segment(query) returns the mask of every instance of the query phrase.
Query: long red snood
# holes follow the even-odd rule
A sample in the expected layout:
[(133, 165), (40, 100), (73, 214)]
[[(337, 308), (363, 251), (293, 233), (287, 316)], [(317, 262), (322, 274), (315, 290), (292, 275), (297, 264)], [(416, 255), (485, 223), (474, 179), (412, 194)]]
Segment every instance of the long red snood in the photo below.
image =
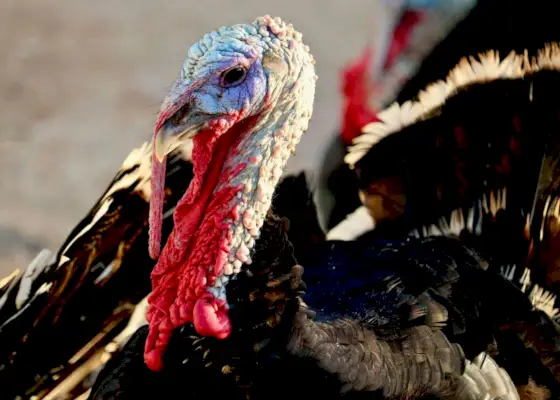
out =
[[(234, 187), (220, 184), (217, 192), (218, 183), (231, 181), (247, 164), (237, 165), (233, 168), (224, 168), (225, 160), (233, 154), (242, 137), (256, 123), (257, 117), (252, 117), (235, 124), (223, 134), (219, 130), (220, 124), (215, 124), (216, 129), (209, 129), (195, 135), (192, 157), (194, 168), (194, 178), (182, 199), (178, 202), (174, 215), (174, 228), (151, 275), (153, 291), (149, 298), (147, 317), (150, 327), (145, 349), (145, 361), (149, 368), (156, 371), (163, 367), (162, 358), (174, 328), (192, 322), (199, 334), (223, 339), (228, 337), (232, 327), (227, 314), (227, 305), (224, 299), (217, 299), (207, 290), (223, 273), (223, 268), (228, 259), (231, 240), (231, 224), (238, 219), (234, 199), (242, 187)], [(162, 214), (164, 194), (165, 160), (161, 163), (153, 156), (152, 195), (150, 214), (150, 253), (157, 254), (161, 237)]]

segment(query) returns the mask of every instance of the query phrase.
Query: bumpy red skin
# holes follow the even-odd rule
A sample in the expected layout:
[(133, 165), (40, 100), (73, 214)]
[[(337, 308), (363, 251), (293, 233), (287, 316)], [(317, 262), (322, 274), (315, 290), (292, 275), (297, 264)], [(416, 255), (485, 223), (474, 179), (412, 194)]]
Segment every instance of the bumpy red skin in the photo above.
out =
[[(211, 128), (199, 133), (195, 136), (192, 156), (194, 169), (194, 177), (186, 193), (178, 204), (174, 213), (174, 228), (151, 275), (153, 291), (149, 298), (149, 308), (147, 314), (150, 329), (145, 348), (145, 362), (151, 370), (158, 371), (163, 367), (162, 358), (174, 328), (191, 322), (199, 334), (223, 339), (228, 337), (231, 331), (231, 325), (227, 312), (227, 303), (223, 300), (217, 299), (206, 289), (215, 284), (215, 279), (221, 275), (229, 254), (229, 246), (231, 238), (226, 220), (235, 221), (239, 218), (234, 200), (242, 187), (220, 186), (221, 190), (215, 191), (218, 182), (230, 182), (247, 164), (238, 164), (232, 169), (225, 168), (224, 163), (242, 137), (258, 117), (247, 118), (242, 123), (234, 124), (238, 117), (232, 114), (227, 122), (217, 121)], [(153, 192), (151, 200), (156, 202), (163, 201), (163, 194)], [(159, 182), (152, 182), (152, 187), (162, 191), (164, 185)], [(163, 179), (165, 174), (158, 170), (157, 179)], [(153, 204), (153, 210), (161, 210), (160, 204)], [(161, 230), (161, 226), (154, 226), (154, 231)], [(156, 216), (152, 222), (161, 222)]]

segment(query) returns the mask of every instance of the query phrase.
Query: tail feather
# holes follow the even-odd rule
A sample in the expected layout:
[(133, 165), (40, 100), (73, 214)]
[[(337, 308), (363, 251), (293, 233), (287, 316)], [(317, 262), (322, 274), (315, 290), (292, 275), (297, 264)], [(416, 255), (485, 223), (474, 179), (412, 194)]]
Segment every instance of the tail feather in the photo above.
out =
[(557, 296), (550, 292), (543, 289), (538, 285), (534, 285), (529, 295), (529, 299), (534, 307), (546, 313), (549, 317), (557, 322), (560, 322), (560, 310), (554, 307), (557, 301)]
[(508, 374), (504, 369), (499, 367), (489, 354), (485, 353), (480, 353), (472, 362), (467, 361), (464, 374), (459, 379), (457, 391), (454, 397), (455, 400), (475, 400), (482, 399), (495, 400), (499, 399), (504, 400), (519, 400), (519, 395), (516, 388)]
[(486, 353), (482, 353), (471, 362), (467, 361), (464, 374), (459, 379), (457, 391), (454, 395), (454, 400), (476, 400), (480, 399), (497, 400), (519, 400), (520, 396), (513, 382), (505, 370), (499, 367), (497, 363)]
[(376, 231), (383, 236), (455, 236), (488, 259), (488, 270), (504, 276), (528, 297), (522, 309), (513, 309), (519, 302), (502, 296), (509, 291), (496, 280), (489, 290), (505, 290), (501, 295), (490, 293), (509, 320), (503, 319), (498, 324), (498, 363), (510, 373), (515, 383), (526, 385), (530, 379), (559, 393), (560, 331), (557, 325), (559, 304), (555, 292), (560, 286), (560, 103), (557, 94), (560, 89), (560, 44), (546, 46), (534, 59), (512, 53), (502, 60), (494, 52), (461, 61), (445, 80), (435, 83), (419, 94), (416, 101), (392, 106), (379, 114), (380, 121), (363, 128), (363, 135), (355, 139), (345, 161), (355, 168), (360, 180), (362, 201), (376, 219)]
[(418, 101), (393, 106), (379, 114), (380, 121), (363, 127), (364, 134), (355, 139), (345, 160), (354, 167), (361, 181), (361, 195), (364, 205), (370, 209), (379, 229), (393, 222), (403, 225), (402, 233), (419, 236), (446, 235), (461, 237), (492, 259), (497, 266), (514, 265), (517, 280), (526, 267), (530, 268), (532, 280), (546, 288), (560, 282), (560, 220), (560, 119), (560, 104), (554, 95), (560, 87), (560, 45), (549, 45), (533, 61), (522, 55), (511, 54), (502, 60), (493, 52), (463, 61), (450, 73), (448, 79), (434, 84), (418, 95)]

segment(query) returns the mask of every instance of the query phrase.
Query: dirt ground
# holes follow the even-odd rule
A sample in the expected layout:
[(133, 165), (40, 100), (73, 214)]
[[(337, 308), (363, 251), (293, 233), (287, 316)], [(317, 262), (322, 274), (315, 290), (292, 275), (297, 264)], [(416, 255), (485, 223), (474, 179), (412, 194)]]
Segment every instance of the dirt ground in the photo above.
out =
[(16, 267), (24, 267), (41, 248), (46, 247), (56, 250), (67, 234), (93, 204), (130, 150), (148, 138), (160, 103), (177, 74), (190, 45), (206, 32), (223, 25), (252, 21), (256, 16), (268, 14), (291, 21), (302, 32), (316, 59), (319, 78), (314, 116), (311, 126), (289, 167), (293, 169), (318, 167), (326, 143), (336, 132), (340, 111), (338, 90), (340, 69), (349, 59), (356, 56), (374, 33), (385, 11), (380, 0), (242, 0), (205, 0), (201, 1), (177, 0), (1, 0), (0, 5), (0, 210), (0, 277)]

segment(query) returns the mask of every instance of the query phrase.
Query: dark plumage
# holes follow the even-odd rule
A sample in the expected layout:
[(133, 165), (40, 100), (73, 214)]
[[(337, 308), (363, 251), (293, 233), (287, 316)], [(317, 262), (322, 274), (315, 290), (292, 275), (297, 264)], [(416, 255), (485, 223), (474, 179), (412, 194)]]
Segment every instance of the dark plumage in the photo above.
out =
[[(293, 225), (273, 212), (290, 211), (293, 199), (276, 195), (277, 205), (269, 209), (250, 257), (224, 284), (227, 303), (226, 336), (200, 335), (218, 305), (199, 296), (203, 318), (179, 325), (174, 315), (173, 331), (165, 318), (156, 321), (152, 344), (145, 328), (140, 328), (122, 352), (116, 354), (101, 372), (88, 398), (93, 399), (121, 399), (225, 396), (235, 399), (371, 398), (470, 398), (477, 391), (509, 399), (517, 398), (515, 386), (498, 365), (508, 371), (517, 387), (528, 387), (533, 382), (558, 398), (559, 328), (549, 316), (535, 308), (527, 296), (499, 273), (506, 259), (501, 247), (489, 246), (486, 224), (467, 241), (446, 236), (457, 227), (471, 227), (469, 218), (464, 218), (438, 238), (422, 229), (427, 224), (441, 223), (439, 218), (477, 200), (482, 187), (491, 200), (507, 181), (509, 197), (504, 208), (516, 216), (543, 215), (542, 198), (554, 197), (554, 169), (540, 168), (538, 161), (555, 161), (557, 152), (547, 147), (549, 135), (538, 135), (557, 124), (555, 100), (540, 93), (554, 86), (555, 73), (530, 74), (523, 79), (499, 79), (483, 85), (470, 85), (443, 105), (435, 105), (404, 128), (400, 119), (395, 134), (381, 139), (364, 159), (376, 154), (386, 162), (377, 165), (378, 157), (358, 165), (360, 181), (368, 199), (370, 185), (382, 182), (382, 189), (397, 193), (372, 193), (390, 201), (379, 208), (392, 230), (381, 227), (353, 242), (325, 241), (296, 210)], [(182, 135), (176, 125), (184, 112), (199, 118), (189, 103), (198, 86), (186, 91), (179, 86), (165, 104), (156, 129), (156, 146), (164, 156), (169, 147), (158, 135)], [(537, 139), (527, 151), (519, 151), (525, 128), (519, 129), (511, 113), (522, 116)], [(538, 213), (528, 207), (524, 192), (528, 182), (535, 182)], [(282, 59), (264, 58), (267, 73), (282, 75)], [(486, 117), (484, 123), (463, 113), (496, 102), (501, 106), (492, 112), (485, 108), (476, 117)], [(520, 157), (529, 174), (512, 177), (507, 168), (517, 167)], [(258, 27), (276, 32), (279, 23), (265, 16)], [(183, 277), (191, 282), (196, 267), (190, 257)], [(234, 203), (255, 187), (234, 186), (241, 196), (232, 196)], [(175, 266), (171, 251), (163, 270), (173, 274)], [(312, 204), (307, 190), (301, 190), (305, 210)], [(403, 142), (415, 145), (414, 151), (397, 152)], [(503, 203), (502, 198), (491, 205), (492, 218)], [(222, 220), (232, 235), (238, 232), (229, 226), (236, 217)], [(141, 357), (145, 350), (157, 350), (156, 357)], [(482, 383), (469, 378), (478, 367)], [(183, 217), (197, 214), (183, 204)], [(162, 290), (163, 307), (173, 303)], [(230, 154), (222, 141), (217, 153)], [(199, 152), (211, 148), (198, 141)], [(266, 198), (262, 184), (256, 196)], [(213, 291), (214, 301), (225, 292)], [(188, 295), (200, 286), (187, 286)], [(265, 175), (271, 171), (249, 167)], [(241, 146), (230, 153), (240, 156)], [(477, 159), (471, 149), (483, 152)], [(406, 237), (412, 229), (418, 238)], [(249, 229), (251, 219), (239, 229)], [(215, 114), (203, 114), (202, 118), (213, 118)], [(242, 253), (235, 261), (249, 258)], [(222, 334), (216, 328), (205, 332)], [(205, 188), (204, 202), (211, 193)], [(194, 223), (184, 224), (193, 232)], [(228, 186), (234, 182), (226, 173)], [(542, 86), (541, 77), (551, 84)], [(218, 220), (204, 217), (209, 224)], [(170, 279), (167, 286), (176, 289)], [(511, 235), (518, 238), (522, 230)]]
[[(198, 336), (189, 325), (174, 333), (162, 374), (148, 372), (139, 355), (143, 349), (141, 340), (129, 342), (128, 350), (107, 366), (94, 387), (91, 399), (132, 399), (138, 392), (169, 396), (189, 395), (196, 398), (212, 395), (236, 398), (307, 398), (312, 395), (324, 398), (359, 397), (362, 390), (385, 397), (442, 395), (452, 393), (464, 368), (465, 357), (472, 360), (481, 352), (489, 352), (503, 368), (520, 371), (519, 363), (530, 373), (538, 384), (557, 391), (552, 372), (543, 366), (546, 356), (554, 356), (554, 343), (546, 340), (557, 335), (556, 328), (545, 315), (533, 310), (528, 298), (503, 277), (485, 270), (488, 264), (457, 240), (446, 238), (412, 239), (405, 242), (368, 241), (330, 242), (315, 246), (308, 258), (304, 275), (308, 289), (299, 307), (295, 296), (301, 294), (299, 267), (290, 271), (292, 249), (282, 231), (283, 222), (269, 215), (263, 235), (265, 239), (257, 248), (253, 265), (228, 285), (228, 300), (232, 306), (232, 319), (235, 329), (230, 338), (223, 341)], [(524, 346), (518, 335), (520, 326), (522, 332), (537, 331), (547, 348), (518, 350)], [(262, 291), (284, 279), (284, 283)], [(143, 338), (144, 330), (136, 334)]]
[[(459, 90), (459, 94), (452, 96), (418, 121), (380, 140), (356, 165), (366, 203), (378, 221), (379, 235), (398, 237), (412, 233), (416, 235), (447, 234), (457, 235), (492, 259), (496, 267), (517, 266), (515, 278), (520, 279), (525, 266), (535, 262), (531, 276), (538, 285), (553, 288), (557, 268), (554, 255), (548, 250), (549, 261), (535, 259), (536, 254), (529, 254), (529, 246), (533, 252), (549, 249), (555, 237), (555, 230), (548, 218), (557, 219), (558, 186), (560, 182), (557, 166), (560, 146), (556, 133), (560, 126), (557, 116), (560, 109), (555, 97), (556, 88), (560, 88), (560, 75), (555, 71), (543, 71), (528, 75), (525, 79), (502, 79), (482, 84), (473, 84)], [(380, 197), (384, 199), (382, 203), (372, 201)], [(542, 238), (539, 232), (542, 228), (546, 233)], [(527, 261), (528, 254), (533, 260)]]
[[(52, 378), (56, 375), (59, 381), (66, 378), (68, 374), (94, 353), (123, 327), (133, 308), (150, 290), (149, 274), (153, 266), (147, 251), (148, 229), (147, 225), (149, 193), (149, 149), (146, 144), (132, 152), (103, 194), (88, 213), (72, 231), (57, 253), (49, 259), (43, 259), (39, 265), (30, 265), (26, 271), (6, 285), (0, 310), (0, 385), (3, 399), (11, 399), (18, 395), (24, 397), (51, 390), (59, 383)], [(173, 208), (192, 177), (192, 168), (187, 154), (178, 149), (168, 160), (166, 212)], [(101, 341), (78, 356), (76, 354), (101, 332)], [(169, 234), (172, 224), (168, 213), (164, 223), (165, 234)], [(28, 296), (22, 296), (18, 305), (18, 292), (29, 286)], [(36, 272), (28, 275), (34, 267)]]
[[(283, 231), (284, 221), (269, 214), (251, 266), (246, 268), (227, 288), (234, 331), (230, 337), (222, 341), (197, 335), (189, 325), (174, 333), (161, 375), (149, 372), (138, 355), (142, 350), (142, 341), (134, 339), (112, 364), (108, 364), (93, 389), (91, 399), (132, 399), (138, 393), (152, 393), (159, 396), (189, 395), (202, 398), (211, 394), (239, 398), (305, 398), (314, 395), (333, 399), (348, 391), (375, 390), (387, 395), (440, 393), (451, 389), (455, 378), (462, 373), (463, 357), (461, 350), (448, 342), (444, 335), (419, 324), (396, 323), (380, 319), (374, 324), (343, 310), (347, 308), (328, 292), (328, 299), (321, 296), (321, 290), (333, 289), (334, 282), (338, 296), (345, 292), (349, 298), (348, 281), (325, 282), (325, 287), (313, 280), (314, 272), (324, 277), (332, 263), (325, 265), (324, 258), (308, 264), (311, 279), (318, 289), (302, 299), (325, 305), (319, 312), (317, 322), (310, 320), (311, 314), (296, 296), (302, 295), (301, 267), (295, 266), (292, 247)], [(352, 272), (358, 273), (358, 264), (351, 265), (341, 255), (346, 249), (322, 248), (320, 255), (341, 261), (349, 274), (341, 274), (359, 286)], [(369, 269), (384, 264), (377, 254), (380, 246), (362, 260)], [(426, 354), (427, 362), (408, 353), (401, 346), (415, 348), (418, 354)], [(391, 292), (383, 301), (387, 308), (387, 316), (393, 317)], [(361, 282), (371, 291), (371, 279)], [(403, 371), (418, 372), (407, 377), (401, 375)], [(422, 381), (423, 374), (432, 376), (431, 381)], [(422, 288), (435, 280), (427, 279)], [(381, 309), (378, 297), (375, 310)], [(439, 370), (441, 378), (431, 375)], [(341, 241), (328, 246), (345, 245)], [(130, 380), (129, 376), (137, 376), (141, 379)], [(356, 257), (364, 255), (362, 247)], [(137, 333), (137, 337), (144, 337), (143, 331)]]
[[(549, 293), (541, 295), (542, 288), (556, 292), (559, 255), (556, 250), (560, 178), (558, 164), (560, 151), (557, 91), (560, 86), (557, 44), (542, 49), (535, 60), (512, 54), (501, 61), (492, 53), (462, 61), (449, 75), (447, 81), (434, 84), (400, 109), (396, 105), (387, 111), (382, 121), (364, 128), (365, 132), (347, 156), (347, 161), (354, 166), (360, 181), (362, 201), (377, 222), (376, 228), (360, 238), (364, 242), (385, 238), (400, 240), (407, 237), (429, 238), (435, 236), (454, 237), (480, 254), (488, 266), (488, 274), (471, 280), (471, 297), (476, 298), (480, 286), (480, 316), (494, 324), (492, 334), (496, 349), (495, 358), (499, 365), (507, 370), (518, 387), (525, 386), (533, 379), (553, 391), (553, 397), (558, 394), (559, 348), (559, 329), (556, 322), (555, 297)], [(474, 356), (469, 350), (480, 338), (456, 337), (447, 332), (449, 338), (461, 344), (469, 358)], [(505, 276), (509, 281), (506, 285), (499, 275)]]
[[(197, 335), (189, 323), (173, 333), (162, 373), (147, 375), (143, 385), (157, 385), (153, 395), (205, 397), (209, 394), (239, 398), (360, 398), (365, 395), (392, 398), (450, 397), (468, 398), (478, 391), (497, 397), (517, 399), (517, 391), (534, 383), (558, 398), (559, 328), (549, 316), (531, 303), (530, 299), (499, 272), (509, 258), (518, 261), (518, 255), (502, 251), (516, 242), (488, 236), (490, 226), (506, 227), (493, 219), (500, 208), (521, 217), (542, 215), (541, 194), (554, 198), (554, 171), (540, 166), (553, 165), (558, 153), (547, 146), (555, 143), (546, 130), (558, 123), (555, 102), (547, 93), (554, 93), (556, 73), (537, 70), (514, 56), (502, 65), (490, 56), (474, 67), (464, 63), (454, 75), (456, 81), (468, 81), (462, 89), (435, 86), (422, 104), (393, 110), (394, 121), (386, 113), (386, 126), (375, 126), (357, 144), (349, 159), (355, 157), (358, 150), (368, 154), (356, 165), (367, 205), (368, 196), (379, 196), (383, 201), (373, 202), (372, 215), (386, 218), (374, 231), (353, 242), (325, 242), (304, 248), (306, 290), (303, 294), (302, 275), (280, 220), (269, 213), (249, 265), (244, 265), (240, 274), (226, 286), (232, 329), (231, 335), (222, 341)], [(89, 398), (133, 398), (138, 388), (125, 385), (140, 366), (123, 357), (101, 375)], [(476, 71), (505, 76), (475, 85)], [(477, 367), (488, 375), (484, 384), (469, 378)], [(553, 47), (538, 63), (542, 66), (559, 51)], [(476, 210), (472, 218), (454, 210), (466, 207)], [(141, 340), (130, 344), (129, 351), (142, 352)], [(508, 232), (513, 239), (523, 235), (523, 223), (518, 231)], [(528, 205), (536, 196), (538, 211)], [(533, 137), (525, 148), (525, 131)], [(505, 184), (507, 188), (507, 202), (501, 194)], [(464, 229), (474, 234), (463, 238)], [(523, 191), (528, 187), (539, 188), (530, 192)], [(515, 117), (521, 117), (521, 129)], [(406, 237), (413, 232), (418, 238)]]
[(509, 373), (516, 384), (524, 385), (529, 375), (540, 385), (559, 390), (555, 377), (559, 367), (560, 329), (544, 312), (534, 309), (527, 296), (514, 285), (500, 275), (488, 270), (488, 262), (456, 239), (443, 237), (388, 241), (366, 238), (353, 242), (329, 242), (317, 249), (316, 267), (308, 265), (304, 276), (309, 290), (304, 298), (309, 306), (318, 310), (317, 320), (326, 322), (345, 317), (350, 317), (372, 330), (381, 338), (395, 339), (412, 326), (425, 325), (440, 329), (452, 343), (460, 344), (468, 360), (472, 360), (481, 352), (486, 351)]
[(513, 50), (520, 54), (526, 50), (532, 56), (547, 43), (560, 41), (560, 32), (555, 28), (556, 22), (556, 16), (560, 11), (560, 4), (554, 1), (542, 0), (477, 0), (475, 5), (466, 17), (456, 25), (453, 29), (433, 50), (422, 62), (420, 69), (405, 84), (397, 95), (395, 100), (401, 103), (414, 98), (417, 93), (433, 82), (445, 78), (449, 71), (466, 55), (474, 55), (491, 50), (498, 51), (503, 57)]
[[(2, 397), (7, 399), (51, 392), (75, 370), (89, 360), (91, 367), (85, 369), (82, 378), (68, 395), (77, 396), (87, 391), (108, 354), (103, 355), (103, 349), (124, 327), (135, 305), (149, 293), (151, 287), (149, 276), (154, 263), (148, 255), (148, 211), (151, 150), (145, 145), (132, 152), (106, 190), (83, 220), (74, 228), (56, 255), (49, 252), (41, 253), (37, 263), (32, 263), (24, 273), (18, 273), (1, 288), (0, 295), (4, 299), (0, 307), (0, 385), (3, 389)], [(310, 200), (305, 173), (288, 177), (282, 180), (272, 206), (291, 217), (296, 234), (291, 240), (301, 249), (325, 237), (316, 218), (315, 204)], [(173, 226), (172, 212), (178, 200), (183, 194), (193, 176), (189, 150), (187, 146), (173, 152), (167, 160), (166, 198), (163, 237), (167, 238)], [(29, 294), (22, 297), (23, 289), (29, 285)], [(286, 199), (290, 199), (291, 207), (287, 207)]]

